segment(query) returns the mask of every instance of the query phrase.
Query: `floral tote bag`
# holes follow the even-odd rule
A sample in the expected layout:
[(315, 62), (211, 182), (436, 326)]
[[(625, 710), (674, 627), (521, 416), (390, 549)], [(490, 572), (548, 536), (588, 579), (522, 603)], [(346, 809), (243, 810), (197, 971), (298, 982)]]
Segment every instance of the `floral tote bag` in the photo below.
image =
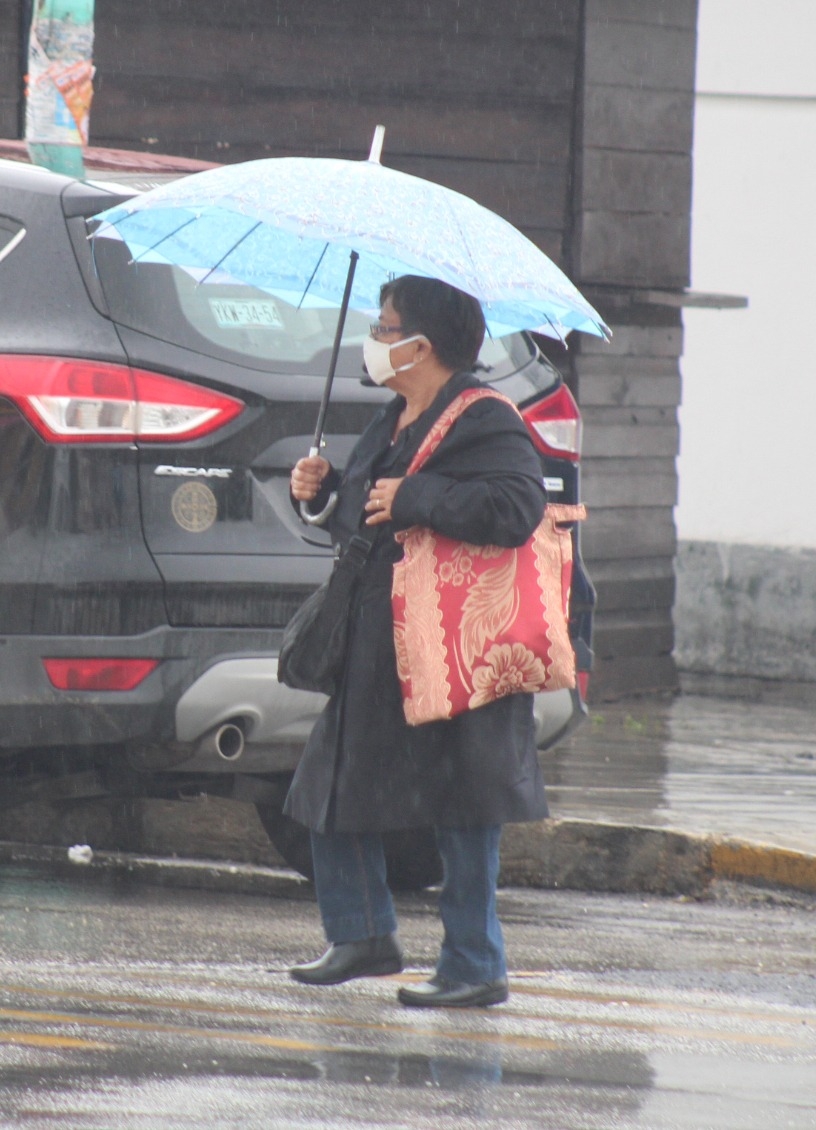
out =
[[(585, 507), (548, 504), (542, 521), (526, 544), (517, 548), (471, 545), (418, 526), (396, 534), (404, 549), (404, 558), (395, 564), (392, 591), (396, 655), (406, 720), (412, 725), (454, 717), (464, 711), (477, 708), (508, 694), (570, 688), (575, 686), (575, 659), (568, 629), (568, 608), (572, 571), (572, 538), (564, 524), (585, 518)], [(517, 411), (511, 400), (489, 389), (468, 389), (457, 397), (435, 423), (407, 470), (415, 473), (437, 447), (459, 415), (474, 401), (488, 396), (501, 399)]]

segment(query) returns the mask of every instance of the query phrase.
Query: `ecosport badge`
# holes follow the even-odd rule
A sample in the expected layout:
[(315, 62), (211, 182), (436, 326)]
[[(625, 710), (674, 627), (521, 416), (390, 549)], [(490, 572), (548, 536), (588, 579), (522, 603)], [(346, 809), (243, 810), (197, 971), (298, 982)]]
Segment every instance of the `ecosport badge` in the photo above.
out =
[(171, 510), (176, 523), (185, 530), (192, 533), (202, 533), (212, 526), (217, 516), (217, 499), (210, 487), (203, 483), (190, 481), (180, 485), (173, 494), (171, 501)]

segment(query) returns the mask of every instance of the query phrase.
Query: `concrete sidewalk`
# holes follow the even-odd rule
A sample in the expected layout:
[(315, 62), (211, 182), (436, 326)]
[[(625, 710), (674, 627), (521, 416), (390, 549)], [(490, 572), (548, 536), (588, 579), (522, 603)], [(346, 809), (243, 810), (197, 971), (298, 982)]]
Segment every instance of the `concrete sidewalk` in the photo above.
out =
[[(690, 693), (668, 700), (645, 698), (593, 707), (585, 725), (543, 759), (554, 820), (534, 830), (522, 827), (507, 830), (504, 864), (506, 881), (524, 882), (524, 874), (541, 885), (611, 890), (636, 890), (700, 895), (720, 878), (816, 893), (816, 686), (789, 693), (779, 686), (744, 681), (730, 685), (733, 698)], [(531, 875), (531, 859), (539, 860), (539, 875)]]
[[(552, 814), (550, 821), (506, 827), (502, 847), (502, 884), (507, 885), (711, 897), (723, 880), (816, 894), (816, 711), (808, 688), (797, 698), (766, 684), (730, 684), (728, 697), (686, 693), (675, 699), (643, 698), (592, 707), (586, 723), (554, 750), (542, 755)], [(91, 869), (115, 869), (167, 884), (274, 893), (281, 890), (310, 892), (310, 885), (285, 868), (269, 843), (252, 806), (211, 797), (200, 797), (191, 802), (146, 801), (141, 816), (140, 852), (95, 851)], [(0, 859), (68, 867), (66, 846), (77, 843), (104, 844), (99, 805), (73, 809), (71, 822), (52, 823), (34, 845), (30, 831), (38, 816), (34, 811), (7, 814), (0, 828)]]

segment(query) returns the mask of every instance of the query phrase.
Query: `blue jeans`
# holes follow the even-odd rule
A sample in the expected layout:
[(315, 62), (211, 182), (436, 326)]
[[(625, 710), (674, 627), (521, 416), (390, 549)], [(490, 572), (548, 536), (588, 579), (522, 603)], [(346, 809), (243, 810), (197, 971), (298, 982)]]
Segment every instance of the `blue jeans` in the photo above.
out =
[[(498, 875), (501, 825), (469, 828), (436, 828), (437, 843), (444, 866), (444, 877), (438, 905), (445, 932), (436, 973), (447, 980), (478, 984), (507, 975), (503, 938), (496, 907), (496, 886)], [(311, 833), (317, 899), (328, 942), (343, 943), (395, 932), (397, 924), (392, 898), (386, 880), (386, 866), (381, 836), (375, 833)]]

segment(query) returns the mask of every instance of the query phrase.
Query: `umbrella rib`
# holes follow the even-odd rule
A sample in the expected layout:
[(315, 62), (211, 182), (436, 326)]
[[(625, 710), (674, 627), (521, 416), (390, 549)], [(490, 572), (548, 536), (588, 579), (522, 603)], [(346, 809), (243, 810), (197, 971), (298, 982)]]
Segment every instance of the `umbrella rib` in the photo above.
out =
[[(448, 200), (444, 197), (444, 203), (449, 214), (460, 234), (463, 246), (475, 276), (479, 275), (476, 263), (471, 252), (470, 246), (457, 214), (450, 205)], [(553, 319), (544, 311), (542, 311), (545, 320), (552, 328), (561, 342), (566, 346), (566, 339)], [(485, 305), (491, 305), (485, 299)]]
[(460, 235), (461, 240), (475, 277), (478, 273), (475, 261), (471, 252), (469, 242), (465, 232), (454, 209), (450, 204), (447, 198), (443, 197), (444, 204)]
[(303, 302), (318, 271), (329, 246), (328, 242), (326, 242), (315, 266), (308, 280), (302, 295), (298, 303), (297, 309), (301, 309)]
[(558, 325), (550, 316), (546, 314), (546, 311), (542, 311), (548, 325), (550, 325), (557, 336), (558, 339), (566, 348), (567, 344), (566, 337), (561, 331)]
[(197, 285), (203, 284), (244, 241), (256, 230), (262, 226), (262, 221), (258, 221), (233, 244), (229, 249), (207, 272), (199, 281)]
[(154, 251), (163, 243), (175, 236), (187, 226), (195, 221), (198, 218), (194, 216), (186, 220), (171, 232), (162, 237), (159, 241), (136, 256), (129, 261), (129, 265), (137, 262), (145, 255), (151, 254)]

